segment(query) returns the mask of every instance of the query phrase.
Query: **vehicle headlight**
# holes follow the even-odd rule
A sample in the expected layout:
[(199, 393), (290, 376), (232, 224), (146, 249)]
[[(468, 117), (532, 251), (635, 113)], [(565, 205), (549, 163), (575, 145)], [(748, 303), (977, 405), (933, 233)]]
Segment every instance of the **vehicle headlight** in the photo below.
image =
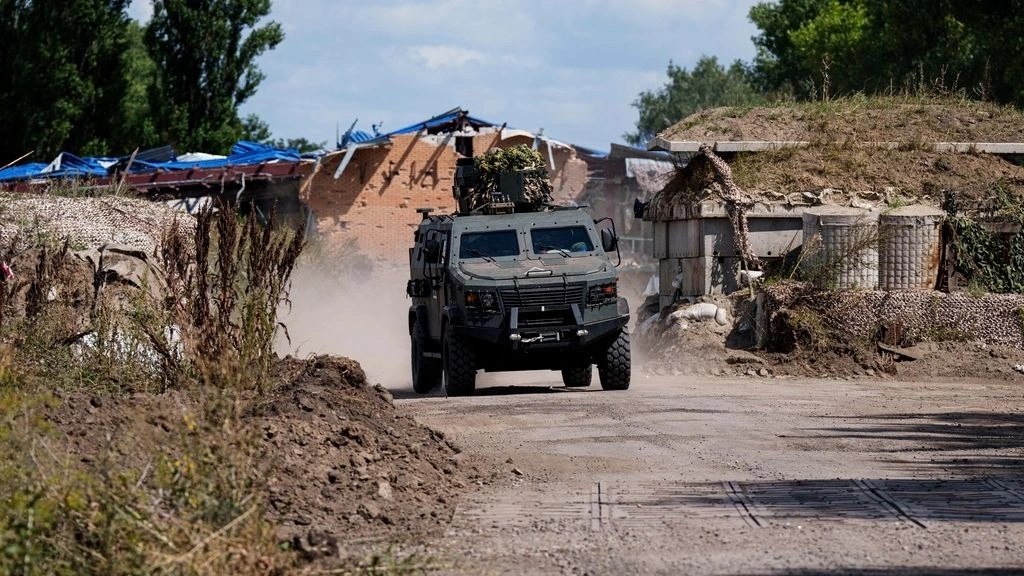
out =
[(589, 288), (587, 298), (587, 303), (591, 305), (597, 305), (606, 303), (617, 298), (617, 283), (611, 283), (596, 285)]
[(481, 304), (484, 309), (489, 310), (497, 310), (497, 303), (496, 298), (494, 293), (490, 292), (482, 292), (480, 295)]
[(465, 296), (465, 303), (468, 308), (492, 312), (498, 312), (498, 301), (495, 293), (490, 291), (468, 291)]

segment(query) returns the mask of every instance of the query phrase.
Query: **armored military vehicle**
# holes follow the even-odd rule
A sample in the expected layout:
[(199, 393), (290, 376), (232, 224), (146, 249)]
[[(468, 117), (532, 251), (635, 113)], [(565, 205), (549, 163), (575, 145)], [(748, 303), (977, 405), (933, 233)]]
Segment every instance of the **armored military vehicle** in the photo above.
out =
[(631, 367), (627, 301), (617, 293), (617, 266), (608, 255), (618, 251), (614, 222), (609, 219), (595, 221), (583, 207), (562, 207), (550, 205), (550, 186), (543, 168), (482, 173), (480, 159), (460, 159), (455, 174), (454, 195), (459, 204), (457, 214), (432, 216), (430, 208), (417, 210), (423, 215), (410, 250), (410, 278), (406, 291), (412, 301), (408, 314), (413, 388), (417, 393), (427, 393), (442, 383), (449, 397), (474, 394), (477, 371), (559, 370), (566, 387), (589, 387), (595, 364), (604, 390), (623, 390), (629, 388)]

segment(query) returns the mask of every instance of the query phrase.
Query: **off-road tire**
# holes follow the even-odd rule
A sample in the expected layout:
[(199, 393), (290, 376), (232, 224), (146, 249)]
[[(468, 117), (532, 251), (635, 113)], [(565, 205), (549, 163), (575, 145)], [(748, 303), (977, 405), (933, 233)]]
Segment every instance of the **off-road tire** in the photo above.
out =
[(474, 351), (455, 334), (451, 326), (446, 324), (444, 329), (443, 356), (443, 377), (446, 394), (450, 396), (472, 396), (475, 390), (476, 362)]
[(412, 383), (414, 391), (419, 394), (427, 394), (441, 384), (442, 374), (442, 365), (440, 359), (423, 356), (427, 346), (427, 340), (422, 326), (418, 319), (414, 319), (411, 333), (411, 353)]
[(590, 385), (592, 381), (593, 366), (589, 363), (585, 364), (580, 364), (567, 367), (561, 370), (562, 380), (566, 387), (586, 387)]
[(604, 390), (627, 390), (630, 384), (631, 364), (630, 341), (628, 332), (622, 328), (615, 339), (611, 342), (598, 362), (598, 372), (601, 385)]

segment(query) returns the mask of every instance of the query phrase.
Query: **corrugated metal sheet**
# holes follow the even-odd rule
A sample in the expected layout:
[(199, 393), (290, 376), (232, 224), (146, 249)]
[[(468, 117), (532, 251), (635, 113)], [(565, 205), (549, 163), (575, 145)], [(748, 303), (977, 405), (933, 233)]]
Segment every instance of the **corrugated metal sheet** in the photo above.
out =
[(404, 127), (386, 134), (388, 136), (415, 133), (421, 131), (434, 132), (450, 130), (454, 129), (457, 122), (465, 122), (475, 129), (486, 127), (494, 127), (500, 125), (476, 117), (470, 116), (467, 111), (459, 107), (453, 109), (424, 121)]

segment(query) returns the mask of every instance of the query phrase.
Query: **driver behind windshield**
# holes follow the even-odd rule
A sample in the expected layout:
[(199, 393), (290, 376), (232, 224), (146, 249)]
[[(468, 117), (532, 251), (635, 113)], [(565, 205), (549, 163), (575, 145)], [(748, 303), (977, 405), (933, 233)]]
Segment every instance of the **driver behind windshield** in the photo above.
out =
[(566, 255), (570, 252), (577, 253), (588, 252), (594, 249), (586, 228), (582, 226), (565, 226), (567, 227), (543, 228), (536, 228), (531, 231), (531, 238), (534, 253), (543, 254), (562, 253)]

